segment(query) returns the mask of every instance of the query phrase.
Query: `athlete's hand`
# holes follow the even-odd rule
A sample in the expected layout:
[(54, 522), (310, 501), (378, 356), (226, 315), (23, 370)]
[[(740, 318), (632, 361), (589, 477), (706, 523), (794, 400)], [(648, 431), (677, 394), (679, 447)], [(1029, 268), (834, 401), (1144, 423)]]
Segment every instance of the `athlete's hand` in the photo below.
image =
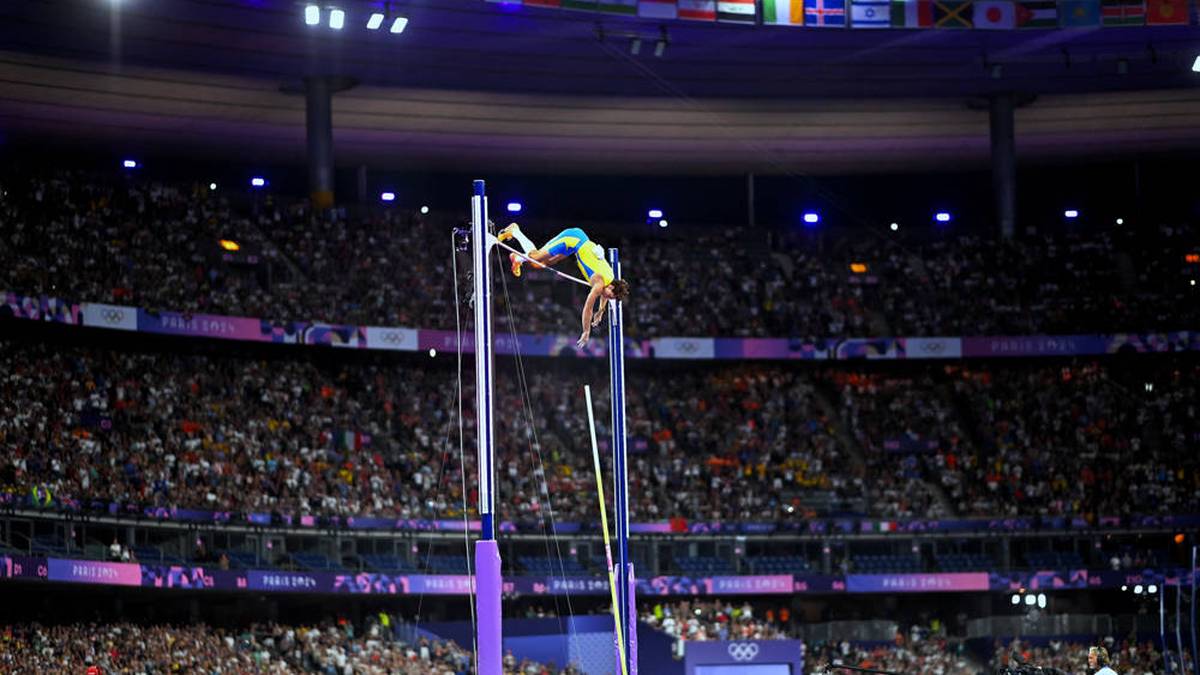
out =
[(595, 313), (591, 321), (591, 327), (597, 327), (603, 320), (603, 316), (604, 316), (603, 312), (595, 312)]
[(590, 334), (590, 329), (582, 332), (580, 338), (576, 343), (578, 348), (583, 348), (589, 340)]

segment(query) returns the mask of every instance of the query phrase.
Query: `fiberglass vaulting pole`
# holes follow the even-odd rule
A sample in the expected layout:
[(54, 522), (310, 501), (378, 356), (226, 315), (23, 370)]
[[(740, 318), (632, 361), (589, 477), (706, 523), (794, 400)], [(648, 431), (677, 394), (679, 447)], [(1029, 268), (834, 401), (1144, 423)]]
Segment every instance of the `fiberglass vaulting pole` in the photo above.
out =
[(494, 463), (493, 367), (489, 254), (494, 240), (488, 230), (487, 200), (484, 180), (475, 180), (472, 201), (472, 242), (477, 431), (478, 491), (478, 509), (482, 522), (480, 539), (475, 542), (475, 583), (477, 618), (477, 663), (479, 675), (502, 675), (501, 561), (496, 537)]
[[(623, 321), (622, 302), (613, 299), (609, 304), (609, 335), (608, 346), (612, 402), (611, 409), (614, 467), (614, 506), (616, 520), (618, 559), (616, 563), (616, 579), (620, 619), (626, 643), (625, 655), (626, 665), (625, 671), (631, 675), (637, 675), (637, 619), (635, 594), (636, 586), (633, 565), (629, 557), (629, 519), (628, 470), (626, 449)], [(609, 247), (608, 256), (616, 280), (622, 278), (618, 249)], [(614, 672), (623, 672), (619, 665)]]

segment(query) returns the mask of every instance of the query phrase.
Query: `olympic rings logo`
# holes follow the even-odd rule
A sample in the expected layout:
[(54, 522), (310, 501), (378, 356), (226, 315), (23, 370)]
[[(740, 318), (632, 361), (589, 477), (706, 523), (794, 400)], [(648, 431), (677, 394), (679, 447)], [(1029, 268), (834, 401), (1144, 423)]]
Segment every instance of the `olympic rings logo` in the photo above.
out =
[(750, 661), (756, 658), (759, 653), (759, 646), (755, 643), (741, 643), (735, 642), (729, 644), (727, 650), (729, 655), (733, 660), (741, 662)]
[(405, 334), (400, 332), (390, 331), (382, 334), (381, 338), (382, 342), (392, 345), (398, 345), (403, 344), (406, 340)]
[(922, 351), (929, 353), (941, 353), (945, 348), (945, 344), (939, 341), (940, 342), (926, 342), (921, 344)]
[(115, 309), (105, 309), (101, 311), (101, 317), (104, 322), (111, 324), (117, 324), (123, 321), (125, 315), (123, 310)]
[(679, 351), (685, 353), (692, 353), (696, 352), (699, 348), (695, 342), (691, 341), (684, 341), (679, 344)]

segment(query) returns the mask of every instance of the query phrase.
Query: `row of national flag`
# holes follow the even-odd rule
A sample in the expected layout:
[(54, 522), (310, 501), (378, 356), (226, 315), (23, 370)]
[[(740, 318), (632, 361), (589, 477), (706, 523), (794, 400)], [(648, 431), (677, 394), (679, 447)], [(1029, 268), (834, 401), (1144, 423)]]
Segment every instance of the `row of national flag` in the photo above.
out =
[(1198, 0), (487, 0), (505, 4), (560, 8), (620, 14), (663, 20), (682, 20), (774, 25), (867, 29), (878, 28), (1005, 29), (1039, 28), (1191, 25), (1194, 5)]

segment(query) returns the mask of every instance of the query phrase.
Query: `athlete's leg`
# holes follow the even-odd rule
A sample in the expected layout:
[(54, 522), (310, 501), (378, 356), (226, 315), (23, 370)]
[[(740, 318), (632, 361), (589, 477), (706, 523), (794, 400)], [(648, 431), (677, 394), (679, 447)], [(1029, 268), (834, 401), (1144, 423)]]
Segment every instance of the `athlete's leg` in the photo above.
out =
[[(578, 228), (570, 228), (559, 233), (539, 249), (533, 249), (533, 244), (520, 232), (520, 228), (514, 224), (505, 229), (501, 234), (508, 234), (519, 241), (525, 251), (530, 263), (540, 268), (556, 264), (563, 259), (575, 253), (579, 246), (587, 241), (586, 234)], [(520, 276), (522, 264), (527, 261), (514, 253), (510, 253), (510, 260), (514, 276)]]
[(537, 249), (533, 243), (518, 227), (514, 230), (513, 235), (519, 243), (523, 251), (528, 255)]
[(526, 259), (516, 253), (510, 253), (510, 260), (514, 276), (520, 276), (522, 264), (527, 262), (536, 268), (541, 269), (548, 266), (553, 266), (565, 258), (565, 255), (553, 255), (544, 249), (537, 249), (528, 253)]

